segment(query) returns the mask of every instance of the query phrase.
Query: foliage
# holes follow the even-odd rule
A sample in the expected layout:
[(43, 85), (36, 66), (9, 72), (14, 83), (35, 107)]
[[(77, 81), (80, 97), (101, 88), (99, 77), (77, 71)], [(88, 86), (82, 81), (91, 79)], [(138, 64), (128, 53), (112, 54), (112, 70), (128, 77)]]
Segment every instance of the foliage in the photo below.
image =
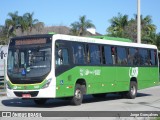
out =
[(43, 22), (39, 22), (38, 19), (33, 19), (33, 17), (34, 13), (26, 13), (22, 16), (20, 16), (18, 15), (18, 11), (17, 11), (13, 13), (9, 12), (11, 13), (8, 13), (9, 18), (5, 20), (5, 24), (4, 26), (0, 26), (0, 44), (7, 44), (8, 41), (7, 40), (11, 37), (16, 36), (16, 30), (19, 29), (20, 29), (22, 34), (26, 31), (28, 35), (29, 34), (31, 33), (33, 28), (35, 28), (35, 29), (40, 31), (44, 26), (44, 23)]
[[(137, 15), (134, 15), (134, 18), (132, 18), (129, 20), (128, 21), (128, 17), (127, 15), (123, 15), (119, 13), (118, 14), (116, 17), (114, 17), (111, 19), (110, 20), (111, 25), (107, 28), (107, 31), (109, 36), (118, 37), (128, 38), (132, 40), (134, 41), (132, 42), (137, 42)], [(153, 23), (152, 25), (152, 20), (151, 16), (148, 16), (150, 15), (143, 17), (141, 14), (141, 37), (142, 43), (153, 44), (157, 45), (158, 47), (159, 48), (160, 48), (159, 37), (158, 33), (157, 35), (156, 32), (156, 27)]]
[[(39, 21), (38, 19), (34, 19), (34, 13), (26, 13), (21, 16), (18, 15), (18, 11), (17, 11), (13, 13), (12, 12), (8, 13), (9, 18), (5, 20), (5, 25), (0, 25), (0, 44), (6, 44), (8, 43), (8, 39), (11, 37), (19, 35), (24, 35), (22, 34), (28, 35), (35, 32), (36, 30), (39, 34), (43, 29), (44, 31), (44, 23)], [(117, 14), (119, 15), (112, 17), (109, 21), (111, 25), (106, 30), (108, 34), (107, 35), (109, 36), (127, 38), (128, 38), (134, 41), (132, 42), (137, 42), (137, 17), (135, 14), (133, 18), (129, 19), (128, 16), (129, 15), (123, 15), (119, 13)], [(148, 15), (149, 16), (142, 16), (141, 14), (141, 35), (142, 43), (147, 43), (157, 45), (158, 49), (160, 49), (160, 33), (157, 34), (156, 31), (156, 27), (153, 23), (152, 25), (152, 17)], [(86, 33), (87, 28), (95, 28), (95, 26), (92, 22), (92, 21), (87, 19), (85, 15), (79, 17), (79, 20), (74, 22), (70, 24), (71, 28), (70, 31), (72, 35), (82, 36), (86, 35), (87, 31)]]
[(4, 45), (8, 43), (8, 40), (6, 36), (7, 32), (7, 31), (6, 27), (1, 25), (0, 28), (0, 45)]
[(107, 30), (110, 36), (119, 37), (124, 37), (124, 29), (128, 24), (128, 16), (126, 15), (123, 16), (122, 14), (118, 13), (118, 17), (114, 17), (111, 19), (110, 20), (111, 25)]
[(155, 40), (153, 40), (153, 44), (157, 46), (160, 51), (160, 33), (159, 33), (155, 35)]
[(23, 18), (26, 23), (28, 29), (26, 30), (29, 30), (30, 33), (32, 30), (32, 28), (35, 28), (35, 25), (39, 22), (38, 19), (33, 19), (33, 17), (34, 13), (25, 13), (23, 16)]
[(74, 35), (82, 36), (86, 34), (86, 29), (89, 28), (93, 28), (91, 27), (95, 28), (95, 26), (96, 25), (92, 24), (91, 20), (86, 19), (86, 18), (85, 14), (84, 16), (80, 16), (79, 19), (80, 20), (73, 23), (69, 26), (71, 26), (71, 33)]
[(7, 30), (7, 37), (9, 38), (11, 36), (15, 36), (15, 29), (16, 29), (20, 26), (19, 22), (19, 18), (17, 10), (15, 13), (8, 13), (8, 16), (11, 18), (7, 19), (6, 18), (5, 25), (5, 26)]

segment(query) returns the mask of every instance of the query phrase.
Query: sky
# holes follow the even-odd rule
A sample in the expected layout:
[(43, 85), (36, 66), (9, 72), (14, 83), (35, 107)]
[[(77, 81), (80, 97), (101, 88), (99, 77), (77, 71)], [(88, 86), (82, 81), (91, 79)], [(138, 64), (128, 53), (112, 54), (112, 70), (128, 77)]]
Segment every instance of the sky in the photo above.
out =
[[(120, 13), (123, 15), (128, 15), (129, 19), (134, 17), (134, 14), (137, 14), (137, 0), (2, 0), (0, 4), (0, 25), (4, 25), (6, 19), (9, 18), (8, 13), (10, 12), (15, 13), (13, 12), (18, 11), (18, 15), (22, 15), (21, 16), (25, 13), (29, 12), (30, 13), (34, 12), (34, 14), (33, 18), (45, 23), (45, 26), (57, 26), (61, 25), (69, 27), (72, 22), (78, 21), (79, 17), (85, 15), (86, 15), (87, 19), (91, 20), (92, 22), (96, 27), (96, 32), (100, 33), (101, 34), (106, 34), (106, 29), (111, 25), (109, 21), (112, 18)], [(157, 27), (156, 33), (160, 33), (160, 0), (141, 0), (141, 14), (144, 16), (150, 15), (152, 18), (152, 23), (156, 25)]]

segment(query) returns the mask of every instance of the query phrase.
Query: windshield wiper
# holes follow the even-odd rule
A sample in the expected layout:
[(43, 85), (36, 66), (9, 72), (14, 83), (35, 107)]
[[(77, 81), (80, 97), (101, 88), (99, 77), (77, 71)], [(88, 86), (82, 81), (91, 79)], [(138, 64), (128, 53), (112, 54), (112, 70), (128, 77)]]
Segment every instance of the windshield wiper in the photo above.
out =
[(39, 65), (41, 66), (33, 66), (29, 67), (32, 69), (33, 68), (46, 68), (48, 66), (44, 65)]

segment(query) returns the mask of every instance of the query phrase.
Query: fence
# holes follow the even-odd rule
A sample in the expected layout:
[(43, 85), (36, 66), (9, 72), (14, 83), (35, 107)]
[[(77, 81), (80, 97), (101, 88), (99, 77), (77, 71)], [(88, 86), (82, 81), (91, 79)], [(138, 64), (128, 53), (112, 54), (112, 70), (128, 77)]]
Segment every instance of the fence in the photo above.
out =
[(0, 96), (2, 96), (6, 95), (6, 91), (5, 78), (5, 74), (6, 70), (5, 67), (6, 69), (5, 60), (0, 60)]

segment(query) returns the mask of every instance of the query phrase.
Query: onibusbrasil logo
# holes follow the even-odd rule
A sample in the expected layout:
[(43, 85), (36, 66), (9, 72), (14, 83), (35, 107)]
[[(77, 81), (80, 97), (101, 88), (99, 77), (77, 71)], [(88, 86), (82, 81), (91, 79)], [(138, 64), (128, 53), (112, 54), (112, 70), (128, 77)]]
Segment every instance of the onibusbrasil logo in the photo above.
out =
[(138, 67), (130, 67), (129, 70), (129, 75), (130, 79), (132, 77), (137, 77), (138, 75)]

